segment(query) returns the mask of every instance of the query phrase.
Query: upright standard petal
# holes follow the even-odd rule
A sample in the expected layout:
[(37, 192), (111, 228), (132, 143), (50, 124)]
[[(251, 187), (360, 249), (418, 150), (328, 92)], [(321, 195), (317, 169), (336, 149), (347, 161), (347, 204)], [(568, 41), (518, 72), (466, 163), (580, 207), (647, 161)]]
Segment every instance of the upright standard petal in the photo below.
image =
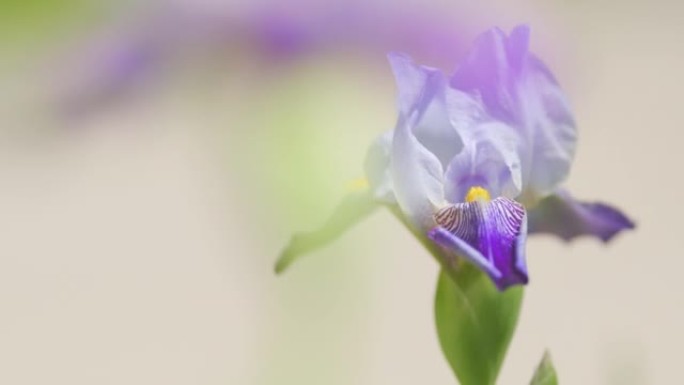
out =
[(527, 63), (527, 69), (520, 88), (521, 102), (524, 114), (524, 125), (527, 129), (528, 163), (524, 163), (525, 167), (523, 174), (524, 182), (526, 186), (526, 195), (530, 201), (551, 194), (568, 174), (574, 157), (577, 139), (577, 132), (574, 118), (566, 98), (560, 87), (544, 64), (534, 56), (529, 56)]
[(537, 206), (529, 210), (529, 225), (530, 233), (548, 233), (556, 235), (567, 241), (583, 235), (594, 236), (605, 242), (609, 241), (621, 231), (635, 228), (635, 223), (617, 209), (606, 204), (600, 203), (586, 203), (578, 201), (571, 197), (569, 193), (562, 190), (541, 200)]
[(447, 98), (446, 94), (448, 87), (446, 78), (440, 70), (414, 64), (409, 56), (397, 53), (390, 53), (388, 57), (394, 73), (398, 91), (399, 112), (412, 120), (411, 130), (417, 139), (427, 150), (435, 155), (445, 169), (453, 156), (460, 151), (463, 145), (462, 140), (452, 124), (447, 106)]
[(468, 191), (475, 186), (483, 187), (493, 196), (502, 196), (513, 199), (521, 192), (522, 184), (519, 151), (519, 139), (512, 128), (501, 122), (495, 121), (489, 121), (482, 123), (474, 124), (463, 131), (465, 145), (463, 150), (452, 159), (445, 173), (445, 191), (447, 200), (454, 203), (463, 202)]
[(477, 95), (482, 101), (488, 110), (489, 114), (500, 120), (511, 122), (518, 120), (517, 97), (515, 87), (516, 79), (520, 73), (519, 69), (524, 57), (520, 57), (527, 48), (526, 44), (517, 44), (523, 48), (514, 56), (520, 63), (515, 66), (511, 65), (508, 50), (508, 38), (503, 31), (498, 28), (493, 28), (478, 37), (469, 53), (452, 76), (450, 83), (454, 88)]
[(528, 51), (529, 41), (529, 27), (519, 25), (508, 36), (499, 29), (493, 29), (480, 36), (471, 52), (451, 78), (451, 87), (477, 95), (483, 102), (488, 114), (515, 127), (520, 135), (522, 144), (522, 177), (526, 190), (523, 195), (524, 200), (529, 201), (550, 194), (567, 175), (574, 155), (577, 137), (573, 115), (566, 99), (557, 82), (544, 63)]
[(516, 202), (506, 198), (500, 197), (488, 202), (480, 200), (448, 206), (439, 211), (434, 217), (438, 225), (427, 234), (431, 239), (446, 249), (466, 259), (487, 273), (500, 290), (504, 290), (510, 286), (518, 284), (524, 284), (528, 282), (528, 276), (524, 253), (527, 227), (527, 220), (524, 207)]
[(444, 205), (443, 171), (440, 163), (436, 156), (427, 150), (416, 138), (411, 130), (411, 125), (401, 115), (393, 137), (391, 169), (392, 182), (396, 199), (403, 213), (417, 229), (426, 230), (434, 226), (433, 214), (437, 208)]
[[(442, 73), (433, 69), (415, 66), (408, 57), (392, 53), (389, 57), (395, 74), (399, 92), (399, 101), (400, 107), (398, 123), (393, 135), (390, 168), (392, 184), (397, 202), (412, 225), (419, 229), (426, 230), (434, 226), (432, 215), (438, 207), (444, 206), (443, 164), (463, 147), (458, 134), (451, 126), (443, 106), (445, 85), (446, 81)], [(426, 124), (426, 115), (433, 111), (441, 118), (437, 123), (430, 121)]]

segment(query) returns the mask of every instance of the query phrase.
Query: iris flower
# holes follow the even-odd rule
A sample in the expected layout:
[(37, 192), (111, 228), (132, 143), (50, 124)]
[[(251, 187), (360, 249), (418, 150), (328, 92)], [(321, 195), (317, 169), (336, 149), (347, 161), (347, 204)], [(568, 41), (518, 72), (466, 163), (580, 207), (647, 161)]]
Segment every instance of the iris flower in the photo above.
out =
[(525, 249), (527, 234), (550, 233), (567, 240), (584, 235), (595, 236), (606, 243), (622, 230), (634, 228), (634, 223), (614, 207), (600, 203), (582, 203), (558, 187), (569, 173), (577, 141), (576, 125), (568, 102), (558, 83), (546, 65), (529, 50), (530, 32), (528, 26), (518, 26), (508, 35), (496, 28), (482, 34), (451, 77), (436, 69), (417, 65), (406, 55), (393, 53), (388, 56), (398, 87), (398, 119), (395, 129), (382, 134), (371, 146), (366, 163), (367, 187), (349, 194), (327, 223), (317, 231), (295, 235), (277, 263), (276, 270), (281, 271), (299, 256), (325, 245), (378, 206), (388, 206), (435, 255), (444, 268), (456, 269), (464, 262), (471, 263), (488, 275), (499, 290), (528, 282)]

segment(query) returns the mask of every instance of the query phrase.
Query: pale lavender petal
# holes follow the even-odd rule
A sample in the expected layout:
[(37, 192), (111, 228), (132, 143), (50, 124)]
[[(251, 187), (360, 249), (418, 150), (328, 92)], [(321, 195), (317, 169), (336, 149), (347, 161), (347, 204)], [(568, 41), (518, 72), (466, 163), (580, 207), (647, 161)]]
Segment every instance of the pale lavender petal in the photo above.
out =
[(528, 146), (530, 153), (528, 169), (524, 176), (528, 192), (535, 196), (545, 196), (553, 192), (568, 174), (574, 157), (577, 139), (577, 130), (569, 104), (563, 92), (543, 63), (537, 58), (530, 56), (527, 63), (528, 70), (520, 89), (525, 114), (525, 125), (528, 131)]
[(452, 87), (478, 96), (484, 103), (487, 113), (497, 119), (506, 122), (516, 128), (523, 145), (521, 154), (526, 154), (522, 160), (522, 177), (526, 190), (524, 194), (532, 198), (550, 194), (567, 175), (574, 155), (577, 136), (573, 116), (568, 103), (559, 85), (544, 63), (528, 51), (529, 41), (529, 27), (520, 25), (508, 36), (499, 29), (492, 29), (478, 38), (472, 51), (453, 75), (450, 83)]
[(419, 142), (438, 158), (444, 170), (453, 156), (459, 152), (463, 146), (460, 136), (451, 123), (446, 99), (447, 79), (441, 71), (429, 67), (415, 65), (408, 55), (391, 52), (388, 56), (397, 84), (399, 109), (411, 122), (411, 130)]
[(392, 141), (390, 172), (395, 196), (402, 211), (417, 229), (426, 230), (435, 226), (432, 215), (438, 207), (444, 206), (443, 163), (460, 149), (461, 143), (457, 133), (449, 124), (448, 117), (437, 115), (442, 118), (436, 121), (445, 124), (436, 124), (431, 120), (429, 125), (424, 125), (426, 115), (443, 97), (445, 86), (444, 76), (438, 70), (415, 66), (408, 57), (398, 54), (390, 54), (389, 58), (395, 75), (399, 91), (399, 117)]
[(443, 175), (442, 167), (437, 157), (425, 148), (416, 138), (411, 130), (411, 126), (401, 114), (395, 130), (392, 143), (392, 152), (390, 168), (395, 197), (403, 213), (414, 227), (419, 230), (426, 230), (434, 226), (432, 215), (436, 209), (444, 204)]
[(445, 192), (448, 201), (455, 203), (462, 202), (470, 188), (476, 186), (483, 187), (493, 196), (502, 196), (513, 199), (521, 192), (522, 184), (519, 151), (520, 144), (518, 136), (510, 126), (498, 121), (489, 121), (484, 123), (474, 124), (467, 130), (462, 130), (465, 144), (464, 149), (452, 159), (446, 171), (445, 178)]
[(583, 235), (596, 236), (606, 243), (621, 231), (635, 228), (635, 223), (617, 209), (606, 204), (600, 203), (587, 203), (578, 201), (573, 198), (565, 191), (559, 191), (555, 194), (547, 197), (539, 202), (537, 206), (529, 210), (530, 233), (548, 233), (556, 235), (567, 241)]
[(387, 203), (396, 203), (390, 169), (393, 131), (387, 131), (378, 137), (371, 145), (367, 153), (364, 165), (367, 178), (374, 198), (380, 202)]
[(469, 54), (463, 61), (452, 76), (450, 84), (457, 89), (477, 94), (484, 103), (490, 114), (498, 119), (511, 122), (515, 122), (517, 118), (517, 104), (514, 86), (519, 71), (513, 71), (514, 67), (510, 65), (507, 49), (507, 37), (503, 31), (498, 28), (494, 28), (478, 36)]
[(452, 205), (444, 208), (434, 215), (438, 226), (430, 231), (428, 235), (432, 240), (451, 251), (473, 263), (489, 275), (499, 289), (503, 290), (510, 286), (518, 284), (524, 284), (528, 282), (528, 276), (525, 262), (526, 216), (524, 207), (517, 202), (501, 197), (488, 202), (477, 201)]

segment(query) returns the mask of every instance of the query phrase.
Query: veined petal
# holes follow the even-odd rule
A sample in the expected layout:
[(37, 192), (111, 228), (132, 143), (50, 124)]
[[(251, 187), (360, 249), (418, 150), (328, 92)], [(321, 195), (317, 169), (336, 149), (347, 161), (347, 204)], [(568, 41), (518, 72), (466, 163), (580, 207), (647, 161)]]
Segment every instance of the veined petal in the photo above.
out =
[(488, 114), (515, 127), (521, 139), (522, 178), (525, 189), (523, 198), (528, 201), (547, 195), (567, 176), (575, 151), (577, 136), (573, 115), (566, 98), (556, 80), (543, 62), (529, 52), (529, 26), (517, 26), (508, 37), (501, 29), (493, 29), (480, 36), (471, 52), (451, 78), (450, 86), (480, 97)]
[(524, 253), (527, 227), (527, 220), (524, 208), (518, 203), (504, 197), (500, 197), (488, 202), (477, 201), (452, 205), (444, 208), (434, 215), (438, 225), (428, 233), (429, 237), (438, 244), (473, 263), (489, 275), (499, 289), (504, 290), (511, 285), (528, 283), (528, 276)]
[(562, 190), (541, 200), (538, 205), (529, 210), (530, 233), (548, 233), (556, 235), (567, 241), (583, 235), (595, 236), (605, 242), (609, 241), (621, 231), (635, 228), (635, 223), (617, 209), (602, 203), (586, 203), (575, 200), (566, 191)]

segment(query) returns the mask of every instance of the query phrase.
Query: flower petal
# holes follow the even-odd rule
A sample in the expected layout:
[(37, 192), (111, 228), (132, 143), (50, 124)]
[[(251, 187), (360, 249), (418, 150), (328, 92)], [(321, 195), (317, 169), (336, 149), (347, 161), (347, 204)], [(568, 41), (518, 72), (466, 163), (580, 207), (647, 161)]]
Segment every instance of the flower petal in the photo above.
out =
[(309, 232), (300, 233), (293, 235), (289, 243), (281, 253), (276, 263), (275, 268), (276, 273), (281, 273), (298, 258), (302, 256), (325, 246), (339, 237), (347, 230), (371, 213), (378, 205), (373, 198), (369, 190), (350, 192), (336, 208), (331, 216), (319, 229)]
[(559, 85), (544, 63), (528, 51), (529, 41), (529, 27), (517, 26), (508, 37), (499, 29), (492, 29), (478, 38), (472, 51), (451, 78), (450, 86), (477, 96), (483, 101), (488, 114), (515, 127), (520, 135), (522, 144), (522, 173), (525, 199), (530, 200), (549, 194), (567, 176), (575, 150), (577, 135), (572, 112)]
[(605, 242), (609, 241), (621, 231), (635, 228), (635, 223), (617, 209), (602, 203), (586, 203), (575, 200), (565, 191), (561, 190), (555, 194), (545, 198), (536, 206), (529, 211), (530, 233), (548, 233), (556, 235), (567, 241), (583, 235), (595, 236)]
[(462, 146), (457, 133), (446, 120), (446, 125), (423, 124), (426, 113), (433, 105), (443, 99), (445, 84), (444, 76), (437, 70), (415, 66), (408, 57), (392, 53), (389, 57), (395, 74), (399, 90), (399, 99), (400, 109), (398, 123), (393, 135), (390, 168), (390, 173), (396, 199), (403, 213), (416, 228), (426, 230), (435, 226), (432, 215), (438, 207), (444, 206), (443, 167), (440, 156), (446, 158), (450, 156), (448, 152), (458, 152)]
[(528, 283), (528, 277), (524, 254), (527, 225), (527, 220), (524, 208), (518, 203), (506, 198), (500, 197), (489, 202), (478, 201), (452, 205), (444, 208), (435, 215), (435, 220), (439, 225), (428, 233), (429, 238), (445, 248), (466, 259), (477, 266), (489, 275), (499, 289), (503, 290), (512, 285)]
[(492, 196), (502, 196), (513, 199), (521, 192), (522, 185), (521, 174), (521, 162), (519, 156), (519, 139), (513, 129), (502, 122), (490, 121), (475, 126), (463, 134), (466, 143), (463, 150), (452, 159), (445, 173), (445, 189), (447, 200), (455, 203), (463, 201), (468, 190), (475, 185), (485, 188)]
[(444, 206), (443, 170), (442, 166), (436, 156), (427, 150), (416, 138), (411, 131), (411, 127), (404, 117), (400, 116), (399, 121), (394, 133), (392, 147), (392, 158), (390, 167), (395, 196), (400, 207), (405, 216), (409, 219), (410, 223), (418, 229), (426, 230), (434, 226), (433, 214), (437, 207)]
[(390, 169), (393, 131), (387, 131), (378, 137), (371, 145), (366, 156), (364, 167), (370, 187), (375, 199), (381, 202), (388, 203), (396, 203)]
[(451, 122), (447, 106), (447, 79), (441, 71), (429, 67), (415, 65), (410, 57), (397, 53), (390, 53), (388, 57), (394, 73), (399, 95), (398, 100), (400, 113), (413, 120), (411, 130), (421, 144), (438, 158), (444, 170), (453, 156), (460, 151), (463, 145), (460, 137)]
[(529, 56), (527, 64), (526, 76), (520, 90), (520, 98), (523, 102), (523, 110), (526, 114), (525, 125), (528, 130), (528, 148), (530, 152), (529, 162), (524, 176), (526, 181), (528, 194), (533, 197), (545, 196), (553, 192), (559, 183), (563, 181), (568, 174), (574, 157), (577, 139), (577, 131), (573, 116), (566, 97), (545, 65), (537, 57)]
[[(515, 90), (515, 81), (519, 71), (513, 71), (519, 66), (511, 66), (507, 49), (508, 39), (504, 32), (498, 28), (494, 28), (479, 36), (476, 40), (473, 47), (465, 59), (452, 76), (450, 83), (453, 88), (478, 95), (491, 115), (500, 120), (512, 122), (517, 120), (518, 111)], [(523, 49), (514, 56), (520, 60)], [(520, 47), (526, 50), (525, 46), (521, 44)]]

